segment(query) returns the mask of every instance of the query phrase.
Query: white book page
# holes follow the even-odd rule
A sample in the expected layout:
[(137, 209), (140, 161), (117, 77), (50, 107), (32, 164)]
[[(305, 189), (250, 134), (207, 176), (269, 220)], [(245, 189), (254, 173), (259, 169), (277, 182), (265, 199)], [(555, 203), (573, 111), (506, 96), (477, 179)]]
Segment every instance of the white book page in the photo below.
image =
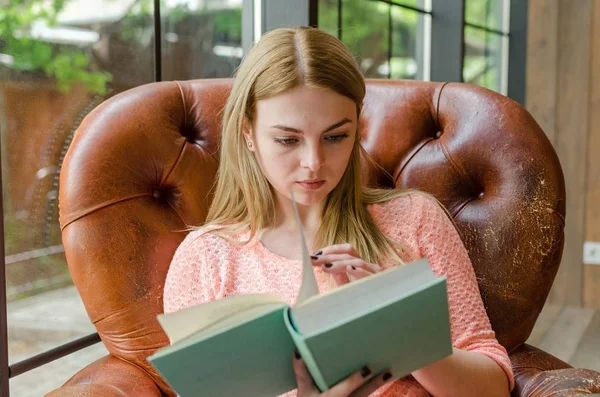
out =
[(290, 188), (290, 193), (297, 225), (300, 237), (303, 269), (302, 274), (302, 282), (296, 304), (297, 305), (310, 298), (319, 294), (317, 282), (314, 273), (312, 262), (309, 255), (304, 236), (301, 222), (299, 216), (296, 203), (294, 197), (293, 192)]
[(199, 332), (210, 332), (250, 318), (262, 312), (266, 312), (276, 305), (284, 305), (285, 303), (282, 299), (276, 296), (263, 294), (251, 294), (247, 295), (237, 295), (206, 303), (171, 313), (158, 315), (157, 318), (161, 326), (169, 338), (172, 344)]

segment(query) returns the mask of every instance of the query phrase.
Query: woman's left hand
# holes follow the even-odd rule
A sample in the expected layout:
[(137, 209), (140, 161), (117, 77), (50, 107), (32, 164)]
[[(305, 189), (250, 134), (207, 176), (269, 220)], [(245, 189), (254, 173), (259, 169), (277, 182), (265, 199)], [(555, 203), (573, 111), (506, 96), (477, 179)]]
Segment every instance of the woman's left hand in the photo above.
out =
[(326, 272), (332, 274), (335, 281), (338, 286), (349, 282), (348, 274), (357, 279), (367, 277), (384, 269), (379, 265), (366, 262), (361, 258), (351, 244), (339, 244), (322, 248), (311, 256), (313, 266), (320, 266)]

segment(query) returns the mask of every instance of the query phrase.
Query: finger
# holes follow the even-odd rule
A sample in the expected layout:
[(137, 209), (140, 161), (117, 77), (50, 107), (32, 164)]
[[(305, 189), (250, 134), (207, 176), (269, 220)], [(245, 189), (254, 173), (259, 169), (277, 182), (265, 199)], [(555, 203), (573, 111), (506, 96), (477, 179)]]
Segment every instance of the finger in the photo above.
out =
[(371, 378), (372, 374), (371, 370), (367, 367), (363, 367), (362, 369), (354, 373), (343, 380), (327, 391), (326, 396), (329, 397), (344, 397), (348, 396), (364, 384)]
[(375, 264), (368, 263), (361, 259), (357, 258), (352, 258), (354, 259), (334, 261), (332, 265), (340, 266), (343, 265), (358, 269), (362, 269), (370, 273), (376, 273), (381, 271), (383, 269), (379, 265)]
[(333, 274), (332, 276), (337, 286), (340, 286), (349, 283), (350, 281), (348, 276), (347, 273), (340, 273), (338, 274)]
[[(372, 264), (365, 261), (359, 257), (355, 257), (348, 254), (332, 254), (328, 255), (324, 255), (317, 257), (313, 256), (312, 265), (315, 266), (323, 266), (327, 264), (337, 265), (344, 266), (353, 266), (364, 269), (372, 273), (376, 273), (382, 271), (382, 267), (376, 264)], [(337, 269), (331, 269), (333, 266), (324, 266), (330, 269), (335, 271)]]
[(293, 359), (293, 368), (296, 378), (297, 386), (299, 395), (306, 395), (310, 393), (308, 392), (317, 391), (313, 381), (311, 376), (306, 367), (301, 357), (295, 352)]
[(362, 260), (354, 258), (354, 259), (335, 261), (327, 263), (322, 264), (321, 267), (324, 271), (328, 273), (335, 274), (346, 273), (348, 266), (357, 266)]
[(346, 270), (348, 274), (349, 274), (357, 279), (367, 277), (372, 275), (375, 274), (364, 269), (348, 265)]
[(378, 374), (378, 375), (372, 378), (366, 383), (353, 392), (350, 397), (367, 397), (369, 396), (383, 385), (392, 381), (392, 377), (390, 373), (386, 371), (386, 372)]
[(361, 259), (356, 257), (349, 254), (328, 254), (326, 255), (324, 254), (320, 256), (313, 256), (311, 257), (313, 266), (319, 266), (326, 263), (331, 263), (335, 261), (346, 260), (357, 259)]
[[(335, 254), (348, 254), (354, 256), (359, 256), (357, 252), (351, 244), (346, 243), (344, 244), (338, 244), (325, 247), (319, 250), (322, 255)], [(314, 254), (318, 254), (318, 252)]]
[[(337, 273), (346, 272), (350, 269), (355, 270), (360, 269), (370, 274), (374, 274), (382, 270), (380, 266), (364, 262), (363, 259), (355, 258), (333, 261), (329, 263), (325, 263), (321, 266), (323, 270), (329, 273)], [(362, 274), (364, 273), (359, 271), (357, 274)]]
[(366, 262), (362, 259), (361, 262), (357, 264), (354, 265), (355, 267), (360, 268), (372, 273), (377, 273), (383, 270), (383, 268), (379, 265)]

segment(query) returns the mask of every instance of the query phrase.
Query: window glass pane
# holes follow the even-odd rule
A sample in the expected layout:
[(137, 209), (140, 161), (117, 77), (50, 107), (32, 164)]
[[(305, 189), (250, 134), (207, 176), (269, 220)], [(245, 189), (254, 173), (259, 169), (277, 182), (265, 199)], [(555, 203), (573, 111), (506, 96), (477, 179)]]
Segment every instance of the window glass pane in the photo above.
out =
[(359, 57), (361, 67), (366, 78), (388, 78), (388, 41), (390, 32), (388, 28), (388, 16), (390, 5), (375, 1), (353, 1), (347, 0), (342, 2), (342, 40), (355, 55)]
[(428, 0), (391, 0), (394, 4), (410, 6), (424, 11), (430, 11), (430, 6), (426, 3), (431, 3), (431, 0), (427, 1)]
[(503, 42), (508, 39), (500, 35), (475, 28), (465, 27), (465, 53), (463, 67), (463, 78), (465, 82), (479, 85), (501, 93), (504, 89), (505, 61), (505, 46)]
[(162, 52), (163, 80), (230, 77), (241, 62), (243, 54), (241, 30), (241, 16), (242, 0), (170, 0), (161, 8), (162, 20)]
[[(72, 285), (62, 245), (58, 216), (57, 190), (61, 164), (76, 129), (86, 114), (108, 98), (126, 89), (153, 81), (153, 37), (152, 0), (59, 0), (55, 1), (37, 0), (24, 1), (0, 0), (0, 128), (4, 213), (9, 339), (9, 361), (13, 363), (90, 333), (94, 330)], [(52, 290), (60, 294), (69, 292), (68, 297), (40, 295)]]
[(338, 8), (338, 0), (319, 0), (318, 7), (318, 27), (323, 30), (336, 37), (339, 37), (339, 32), (338, 19), (339, 15)]
[(503, 22), (505, 15), (505, 4), (510, 0), (465, 0), (465, 21), (469, 23), (501, 31), (507, 33), (507, 27), (503, 26)]
[(83, 305), (75, 287), (70, 286), (49, 291), (24, 299), (14, 300), (8, 303), (8, 313), (9, 361), (11, 365), (65, 343), (94, 333), (95, 329), (89, 320)]
[(424, 79), (423, 72), (425, 59), (430, 56), (426, 52), (428, 47), (426, 42), (429, 38), (427, 20), (431, 18), (430, 15), (414, 11), (399, 7), (392, 6), (392, 56), (390, 64), (390, 77), (393, 79)]
[[(423, 79), (428, 77), (425, 72), (425, 63), (428, 58), (430, 19), (430, 15), (396, 5), (391, 5), (383, 1), (369, 0), (355, 1), (319, 0), (319, 27), (342, 40), (358, 59), (364, 74), (368, 78)], [(429, 11), (431, 2), (426, 0), (411, 0), (409, 1), (398, 1), (394, 3), (409, 5)], [(342, 16), (342, 23), (339, 27), (339, 11)]]
[(60, 387), (77, 372), (86, 366), (108, 354), (108, 352), (102, 343), (96, 344), (35, 369), (10, 379), (9, 384), (11, 397), (26, 397), (43, 396), (49, 392)]

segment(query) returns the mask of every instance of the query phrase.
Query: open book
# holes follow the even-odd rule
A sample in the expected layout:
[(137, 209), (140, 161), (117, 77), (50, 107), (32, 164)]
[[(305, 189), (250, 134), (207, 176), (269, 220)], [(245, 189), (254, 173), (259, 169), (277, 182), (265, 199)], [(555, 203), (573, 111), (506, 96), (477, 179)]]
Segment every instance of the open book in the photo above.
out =
[(317, 386), (324, 391), (367, 364), (375, 374), (389, 369), (394, 377), (401, 377), (413, 371), (450, 355), (452, 351), (445, 277), (436, 277), (425, 259), (393, 268), (339, 287), (326, 293), (319, 293), (294, 202), (303, 255), (303, 278), (298, 300), (293, 307), (275, 296), (257, 294), (233, 296), (157, 317), (172, 344), (158, 351), (147, 359), (180, 396), (259, 397), (277, 396), (297, 388), (292, 365), (293, 351), (298, 349)]

